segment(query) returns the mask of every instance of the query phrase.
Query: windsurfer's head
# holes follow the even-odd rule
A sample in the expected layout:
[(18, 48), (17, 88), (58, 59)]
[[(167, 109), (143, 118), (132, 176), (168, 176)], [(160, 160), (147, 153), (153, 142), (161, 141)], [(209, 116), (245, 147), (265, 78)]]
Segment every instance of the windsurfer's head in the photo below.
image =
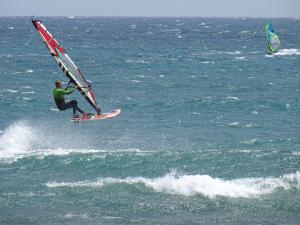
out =
[(56, 80), (55, 83), (56, 88), (61, 88), (62, 86), (62, 81), (60, 80)]

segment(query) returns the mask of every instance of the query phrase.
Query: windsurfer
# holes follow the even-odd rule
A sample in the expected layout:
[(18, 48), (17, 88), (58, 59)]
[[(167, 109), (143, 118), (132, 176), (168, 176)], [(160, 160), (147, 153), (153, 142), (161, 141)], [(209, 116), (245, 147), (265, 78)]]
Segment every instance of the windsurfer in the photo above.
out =
[(271, 23), (269, 22), (267, 22), (266, 27), (266, 33), (268, 45), (268, 54), (272, 54), (276, 53), (280, 45), (280, 41), (278, 36), (275, 32)]
[(78, 87), (64, 88), (62, 87), (62, 83), (60, 80), (56, 80), (55, 84), (56, 88), (53, 90), (53, 94), (57, 108), (62, 111), (72, 108), (73, 108), (73, 118), (79, 117), (76, 113), (76, 111), (78, 111), (85, 116), (88, 116), (88, 114), (86, 113), (78, 107), (78, 104), (76, 100), (68, 101), (70, 102), (65, 103), (65, 100), (64, 95), (68, 95), (72, 93)]

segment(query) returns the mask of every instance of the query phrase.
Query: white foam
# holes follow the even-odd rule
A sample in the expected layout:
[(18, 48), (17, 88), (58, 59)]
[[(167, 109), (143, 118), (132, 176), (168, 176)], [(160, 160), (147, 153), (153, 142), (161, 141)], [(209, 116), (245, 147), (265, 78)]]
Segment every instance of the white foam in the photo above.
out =
[[(26, 157), (33, 156), (39, 159), (43, 159), (48, 156), (64, 156), (72, 154), (86, 154), (84, 155), (91, 154), (100, 153), (104, 153), (106, 152), (102, 150), (84, 149), (66, 149), (59, 148), (55, 149), (43, 149), (29, 150), (28, 149), (27, 154), (19, 155), (18, 158), (14, 158), (17, 159), (18, 159)], [(101, 158), (101, 156), (98, 156), (98, 158)], [(105, 157), (105, 156), (106, 155), (102, 156)]]
[(142, 81), (136, 80), (129, 80), (132, 82), (136, 83), (140, 83)]
[(13, 157), (17, 157), (20, 155), (24, 155), (31, 145), (35, 140), (36, 135), (34, 129), (33, 129), (29, 126), (28, 126), (26, 122), (21, 121), (19, 122), (13, 123), (12, 125), (5, 129), (3, 134), (0, 137), (0, 159), (5, 159)]
[(293, 55), (300, 55), (300, 50), (298, 49), (281, 49), (276, 53), (273, 54), (277, 56)]
[(230, 52), (226, 52), (226, 54), (233, 55), (240, 55), (241, 53), (241, 52), (237, 50), (237, 51)]
[(29, 91), (25, 92), (20, 93), (22, 94), (35, 94), (37, 92), (33, 91)]
[(250, 144), (254, 144), (258, 141), (256, 139), (253, 139), (245, 141), (242, 143), (247, 144), (252, 145)]
[(203, 61), (199, 63), (206, 64), (215, 64), (215, 62), (211, 61)]
[(246, 128), (250, 128), (254, 127), (254, 124), (253, 123), (249, 123), (245, 125)]
[(220, 31), (219, 34), (227, 33), (231, 32), (227, 30), (224, 31)]
[(55, 108), (50, 108), (51, 111), (59, 112), (59, 109)]
[[(104, 185), (103, 181), (99, 180), (100, 181), (90, 182), (86, 182), (82, 181), (78, 182), (48, 182), (46, 185), (46, 186), (51, 188), (66, 187), (72, 187), (70, 188), (79, 187), (102, 187)], [(105, 180), (108, 181), (108, 178)], [(106, 185), (108, 183), (107, 181)]]
[(269, 54), (265, 55), (265, 57), (272, 58), (274, 57), (274, 54)]
[(246, 57), (242, 56), (243, 57), (236, 57), (233, 59), (238, 60), (242, 60), (240, 61), (244, 60), (247, 60)]
[(124, 62), (129, 63), (141, 63), (143, 64), (150, 63), (144, 60), (135, 60), (129, 59)]
[(21, 88), (26, 89), (31, 89), (31, 86), (24, 86)]
[(89, 150), (60, 149), (36, 149), (36, 146), (39, 146), (44, 140), (43, 136), (43, 132), (39, 131), (35, 128), (31, 126), (28, 122), (23, 121), (19, 121), (12, 124), (7, 128), (3, 132), (3, 133), (0, 137), (0, 160), (6, 161), (10, 162), (24, 157), (32, 156), (43, 157), (49, 155), (63, 155), (73, 153), (77, 151), (80, 152), (89, 153)]
[(261, 151), (257, 150), (252, 150), (246, 149), (243, 149), (239, 150), (233, 150), (229, 152), (242, 153), (248, 153), (246, 154), (251, 153), (256, 153)]
[(189, 196), (200, 194), (209, 198), (213, 198), (220, 196), (234, 198), (256, 198), (274, 192), (280, 188), (286, 190), (294, 188), (300, 189), (300, 173), (298, 170), (296, 173), (284, 175), (279, 177), (255, 178), (244, 178), (229, 180), (214, 178), (208, 175), (176, 175), (176, 173), (171, 173), (161, 177), (151, 179), (142, 177), (130, 177), (122, 179), (109, 177), (107, 178), (102, 178), (95, 181), (65, 182), (49, 182), (45, 185), (50, 188), (69, 187), (76, 188), (80, 187), (101, 188), (105, 185), (114, 184), (119, 184), (124, 183), (129, 185), (133, 185), (141, 183), (157, 192), (162, 192), (170, 194), (175, 194)]
[(114, 150), (110, 150), (92, 149), (82, 148), (76, 149), (71, 147), (67, 148), (61, 147), (63, 148), (57, 147), (56, 148), (58, 139), (54, 136), (49, 135), (44, 133), (45, 128), (41, 129), (30, 125), (29, 122), (23, 121), (19, 121), (12, 124), (4, 130), (0, 130), (0, 161), (10, 163), (22, 158), (27, 157), (35, 157), (41, 159), (47, 156), (53, 155), (54, 156), (63, 156), (71, 154), (95, 154), (95, 157), (104, 157), (108, 154), (110, 155), (114, 154), (118, 155), (123, 154), (127, 154), (142, 155), (152, 153), (152, 151), (143, 151), (139, 149), (134, 148)]
[(234, 96), (229, 96), (225, 99), (229, 100), (234, 101), (239, 101), (239, 98)]
[(85, 219), (89, 218), (87, 214), (75, 214), (69, 213), (65, 215), (65, 218), (69, 218), (67, 219), (72, 218), (81, 218)]
[(7, 89), (3, 89), (3, 91), (13, 93), (17, 93), (18, 91), (19, 90)]
[(251, 33), (251, 31), (243, 30), (245, 31), (242, 31), (238, 34), (247, 34)]
[[(35, 139), (34, 141), (26, 139), (25, 145), (21, 149), (18, 144), (14, 145), (11, 144), (10, 147), (6, 146), (6, 147), (1, 146), (2, 142), (1, 137), (0, 138), (0, 160), (7, 163), (11, 163), (17, 160), (27, 157), (35, 157), (38, 159), (43, 159), (48, 156), (64, 156), (68, 155), (73, 154), (94, 155), (90, 158), (103, 158), (109, 155), (116, 155), (133, 154), (137, 156), (140, 155), (144, 156), (145, 154), (152, 153), (152, 151), (144, 151), (136, 149), (112, 150), (87, 149), (77, 149), (70, 148), (68, 149), (62, 148), (34, 149), (30, 147), (35, 143), (39, 143)], [(36, 135), (34, 135), (34, 138), (36, 138)]]
[(35, 156), (36, 156), (40, 158), (51, 155), (52, 156), (63, 156), (71, 154), (97, 154), (101, 153), (104, 156), (108, 154), (112, 155), (113, 154), (137, 154), (137, 155), (141, 153), (149, 153), (149, 151), (142, 151), (138, 149), (134, 149), (114, 150), (111, 151), (109, 150), (87, 149), (63, 149), (59, 148), (57, 149), (42, 149), (36, 150), (30, 155)]
[(231, 122), (233, 123), (229, 123), (228, 126), (235, 127), (239, 125), (239, 122)]
[(24, 72), (26, 73), (33, 73), (34, 71), (30, 69), (29, 69)]

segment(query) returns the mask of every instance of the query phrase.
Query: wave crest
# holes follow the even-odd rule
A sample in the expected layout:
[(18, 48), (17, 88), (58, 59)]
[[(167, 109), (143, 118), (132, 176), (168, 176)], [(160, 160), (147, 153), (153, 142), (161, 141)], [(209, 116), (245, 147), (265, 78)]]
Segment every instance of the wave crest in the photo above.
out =
[(142, 177), (136, 177), (134, 178), (130, 177), (122, 179), (118, 178), (102, 178), (95, 181), (65, 182), (50, 182), (46, 184), (49, 188), (70, 187), (72, 188), (77, 187), (81, 187), (100, 188), (106, 185), (113, 184), (119, 184), (124, 183), (130, 185), (141, 183), (157, 192), (162, 192), (170, 194), (176, 194), (188, 196), (199, 194), (209, 198), (213, 198), (220, 196), (234, 198), (256, 198), (263, 195), (269, 194), (281, 188), (281, 189), (288, 190), (294, 188), (300, 189), (300, 173), (298, 170), (296, 173), (284, 175), (276, 178), (272, 177), (264, 178), (245, 178), (229, 180), (226, 180), (218, 178), (214, 178), (208, 175), (183, 175), (179, 176), (175, 173), (171, 173), (161, 177), (151, 179)]

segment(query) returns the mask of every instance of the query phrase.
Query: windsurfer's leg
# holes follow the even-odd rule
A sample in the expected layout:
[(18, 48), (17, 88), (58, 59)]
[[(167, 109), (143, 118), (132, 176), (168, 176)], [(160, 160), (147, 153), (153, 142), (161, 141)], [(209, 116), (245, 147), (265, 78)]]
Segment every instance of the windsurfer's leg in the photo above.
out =
[(77, 111), (78, 111), (82, 114), (86, 113), (85, 112), (77, 106), (76, 107)]
[(66, 110), (66, 105), (64, 101), (59, 100), (55, 100), (56, 105), (59, 110), (62, 111)]
[(101, 108), (99, 106), (97, 109), (97, 114), (100, 115), (101, 113)]
[(77, 101), (75, 100), (73, 100), (65, 104), (65, 107), (66, 109), (73, 108), (73, 115), (76, 115), (76, 111), (78, 111), (83, 114), (84, 114), (84, 111), (79, 108), (78, 105)]
[(70, 101), (65, 104), (65, 108), (68, 109), (72, 108), (73, 110), (73, 115), (77, 115), (76, 114), (77, 101), (73, 100), (71, 101)]

